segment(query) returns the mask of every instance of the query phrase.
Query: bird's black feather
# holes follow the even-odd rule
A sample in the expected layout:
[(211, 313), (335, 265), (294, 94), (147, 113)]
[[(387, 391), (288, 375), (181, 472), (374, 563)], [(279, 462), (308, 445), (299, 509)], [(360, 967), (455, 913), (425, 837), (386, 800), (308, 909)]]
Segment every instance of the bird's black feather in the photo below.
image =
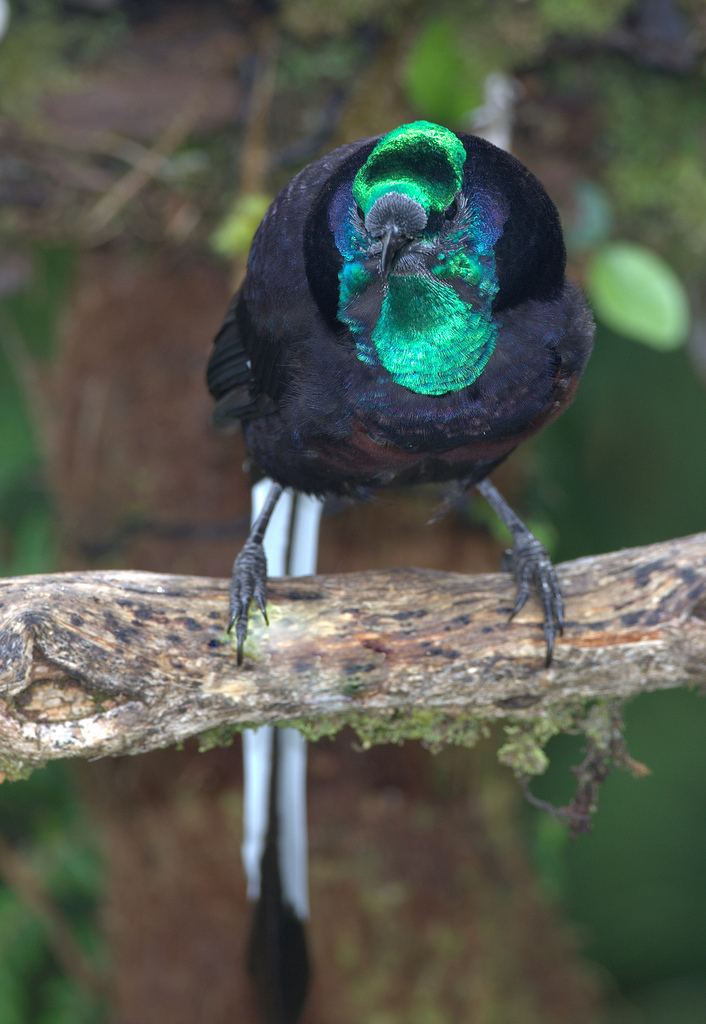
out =
[(513, 157), (480, 138), (459, 134), (467, 153), (462, 190), (469, 197), (483, 196), (493, 215), (505, 218), (495, 251), (499, 288), (492, 307), (499, 332), (496, 348), (484, 372), (467, 389), (440, 395), (420, 395), (401, 387), (358, 359), (350, 330), (338, 317), (339, 274), (343, 262), (331, 229), (331, 208), (340, 190), (348, 186), (379, 140), (369, 139), (343, 146), (302, 170), (274, 201), (257, 232), (250, 253), (246, 278), (217, 336), (209, 366), (209, 386), (217, 401), (217, 420), (242, 419), (251, 456), (262, 472), (286, 485), (314, 493), (356, 493), (385, 484), (482, 477), (520, 441), (558, 413), (569, 400), (590, 351), (593, 324), (580, 292), (564, 280), (565, 252), (556, 209), (537, 179)]

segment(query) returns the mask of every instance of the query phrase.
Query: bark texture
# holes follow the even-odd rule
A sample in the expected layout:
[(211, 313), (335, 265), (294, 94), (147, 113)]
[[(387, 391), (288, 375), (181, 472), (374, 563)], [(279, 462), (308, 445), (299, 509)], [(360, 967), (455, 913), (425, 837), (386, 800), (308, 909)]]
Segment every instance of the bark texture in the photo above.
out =
[(271, 581), (269, 600), (270, 627), (252, 613), (246, 663), (240, 670), (223, 631), (227, 613), (227, 581), (139, 572), (82, 572), (8, 579), (0, 584), (0, 758), (8, 772), (56, 758), (134, 754), (170, 744), (213, 727), (296, 720), (324, 730), (364, 720), (387, 722), (378, 739), (422, 736), (431, 719), (448, 723), (447, 738), (463, 739), (460, 724), (513, 716), (540, 717), (560, 705), (592, 698), (623, 699), (644, 691), (706, 682), (706, 533), (650, 546), (577, 560), (559, 567), (567, 608), (566, 629), (549, 670), (543, 667), (544, 642), (538, 605), (532, 601), (512, 624), (506, 620), (514, 597), (514, 584), (507, 575), (472, 575), (416, 570), (336, 575)]

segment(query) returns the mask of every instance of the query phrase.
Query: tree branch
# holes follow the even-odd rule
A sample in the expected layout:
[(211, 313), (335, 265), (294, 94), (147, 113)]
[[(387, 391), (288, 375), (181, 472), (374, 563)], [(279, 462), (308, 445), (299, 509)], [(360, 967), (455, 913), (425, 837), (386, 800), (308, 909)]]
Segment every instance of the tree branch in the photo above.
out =
[(515, 590), (508, 575), (475, 576), (419, 570), (366, 573), (271, 581), (269, 630), (253, 613), (245, 666), (238, 670), (233, 649), (223, 632), (227, 611), (227, 581), (136, 572), (82, 572), (8, 579), (0, 583), (0, 766), (11, 772), (55, 758), (134, 754), (170, 744), (212, 727), (296, 721), (326, 732), (349, 722), (395, 722), (396, 735), (419, 735), (421, 721), (456, 723), (486, 721), (505, 717), (540, 718), (560, 706), (595, 698), (622, 699), (644, 691), (706, 682), (706, 534), (563, 564), (559, 570), (567, 605), (567, 625), (550, 670), (543, 667), (544, 642), (537, 602), (531, 602), (512, 624), (507, 621)]

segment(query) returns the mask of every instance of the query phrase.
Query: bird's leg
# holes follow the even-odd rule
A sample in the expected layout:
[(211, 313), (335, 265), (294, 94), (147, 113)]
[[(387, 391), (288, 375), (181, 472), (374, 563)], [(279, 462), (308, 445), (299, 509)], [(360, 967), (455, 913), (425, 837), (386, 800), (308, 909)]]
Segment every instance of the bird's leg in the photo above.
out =
[(254, 599), (266, 623), (269, 624), (266, 609), (267, 587), (267, 562), (263, 546), (263, 540), (266, 529), (276, 505), (283, 491), (282, 485), (273, 484), (268, 494), (263, 507), (252, 527), (244, 546), (234, 561), (230, 586), (230, 619), (228, 627), (228, 633), (235, 627), (237, 646), (237, 664), (241, 666), (243, 659), (243, 647), (247, 634), (250, 603)]
[(563, 634), (564, 622), (563, 600), (556, 572), (544, 547), (535, 537), (509, 506), (494, 486), (487, 479), (476, 485), (477, 489), (501, 518), (512, 534), (514, 547), (505, 554), (504, 565), (512, 571), (517, 585), (516, 601), (510, 616), (510, 620), (523, 608), (533, 588), (537, 594), (543, 606), (544, 620), (543, 626), (546, 643), (546, 662), (547, 668), (551, 663), (556, 635)]

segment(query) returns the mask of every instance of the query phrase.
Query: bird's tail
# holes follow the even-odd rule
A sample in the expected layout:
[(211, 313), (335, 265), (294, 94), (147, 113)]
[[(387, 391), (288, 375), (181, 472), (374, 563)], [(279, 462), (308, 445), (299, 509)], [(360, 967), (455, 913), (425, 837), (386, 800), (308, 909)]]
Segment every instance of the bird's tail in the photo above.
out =
[(268, 1024), (295, 1024), (302, 1010), (308, 985), (309, 967), (305, 928), (308, 913), (305, 788), (306, 784), (306, 743), (297, 730), (263, 727), (244, 736), (246, 781), (245, 816), (252, 812), (251, 830), (254, 823), (262, 831), (257, 852), (246, 834), (243, 855), (246, 866), (249, 859), (248, 894), (255, 902), (248, 954), (248, 968), (254, 981), (264, 1021)]
[[(296, 1024), (306, 997), (309, 972), (305, 925), (309, 912), (307, 854), (306, 787), (306, 741), (295, 729), (264, 727), (243, 734), (244, 780), (244, 834), (242, 852), (249, 899), (255, 903), (249, 950), (249, 969), (254, 980), (265, 1024)], [(264, 542), (269, 575), (303, 575), (315, 572), (321, 501), (285, 491), (269, 525)], [(252, 490), (252, 517), (257, 517), (269, 489), (270, 481), (261, 481)]]

